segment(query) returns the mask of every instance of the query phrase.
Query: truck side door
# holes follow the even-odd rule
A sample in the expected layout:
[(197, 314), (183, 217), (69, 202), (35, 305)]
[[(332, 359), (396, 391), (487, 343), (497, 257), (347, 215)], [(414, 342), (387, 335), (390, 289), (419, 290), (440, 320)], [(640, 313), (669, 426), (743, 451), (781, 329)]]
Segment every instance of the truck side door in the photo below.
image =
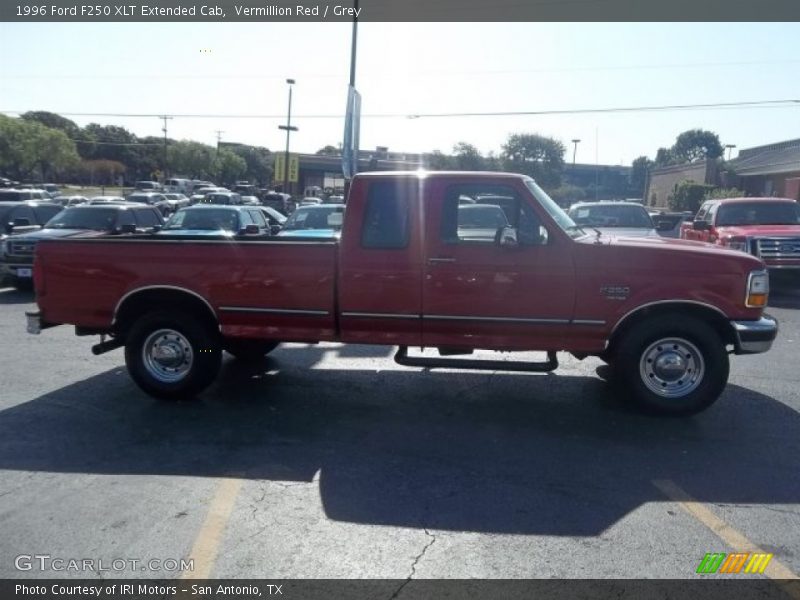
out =
[[(575, 274), (570, 243), (563, 232), (555, 226), (521, 182), (476, 181), (468, 184), (436, 178), (428, 191), (425, 204), (425, 274), (423, 282), (423, 345), (500, 349), (547, 349), (558, 347), (573, 316), (575, 296)], [(505, 226), (515, 227), (517, 232), (517, 245), (499, 245), (499, 230)]]
[(383, 179), (376, 177), (367, 177), (357, 183), (358, 187), (352, 190), (345, 212), (339, 264), (339, 321), (341, 340), (347, 342), (398, 345), (421, 345), (421, 235), (419, 225), (419, 187), (417, 177)]
[[(686, 230), (686, 239), (697, 241), (708, 241), (708, 231), (699, 230), (695, 230), (692, 223), (689, 223)], [(700, 208), (694, 218), (694, 221), (705, 221), (711, 204), (710, 202), (705, 202)]]

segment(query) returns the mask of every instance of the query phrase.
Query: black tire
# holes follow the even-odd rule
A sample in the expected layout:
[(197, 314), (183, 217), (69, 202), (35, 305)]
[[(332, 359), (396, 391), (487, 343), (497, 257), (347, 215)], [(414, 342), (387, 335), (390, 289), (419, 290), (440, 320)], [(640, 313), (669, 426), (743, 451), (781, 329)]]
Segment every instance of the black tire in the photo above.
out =
[[(218, 374), (221, 364), (221, 346), (218, 333), (209, 325), (191, 315), (172, 310), (162, 310), (148, 313), (138, 319), (128, 332), (125, 348), (126, 365), (132, 378), (141, 389), (150, 395), (160, 399), (170, 400), (191, 399), (211, 384)], [(160, 360), (167, 361), (176, 361), (174, 365), (160, 362), (156, 356), (160, 347), (167, 355)], [(153, 351), (146, 354), (146, 348)], [(169, 373), (174, 366), (175, 373)]]
[(233, 339), (229, 339), (225, 341), (225, 350), (239, 360), (246, 362), (251, 362), (260, 360), (278, 346), (280, 342), (269, 340)]
[(637, 324), (627, 333), (617, 346), (612, 363), (616, 372), (623, 381), (636, 405), (648, 412), (676, 416), (687, 416), (703, 411), (716, 401), (726, 386), (729, 373), (728, 354), (724, 342), (713, 328), (703, 321), (696, 318), (680, 315), (664, 315)]

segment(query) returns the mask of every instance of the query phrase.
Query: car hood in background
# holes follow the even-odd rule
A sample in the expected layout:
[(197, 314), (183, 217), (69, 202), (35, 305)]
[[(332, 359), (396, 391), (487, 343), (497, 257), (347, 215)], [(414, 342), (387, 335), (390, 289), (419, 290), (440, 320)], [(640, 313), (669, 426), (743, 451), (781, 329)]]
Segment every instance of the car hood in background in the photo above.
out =
[(339, 238), (341, 234), (341, 230), (321, 229), (300, 229), (296, 230), (282, 230), (276, 235), (279, 237), (297, 237), (320, 238)]

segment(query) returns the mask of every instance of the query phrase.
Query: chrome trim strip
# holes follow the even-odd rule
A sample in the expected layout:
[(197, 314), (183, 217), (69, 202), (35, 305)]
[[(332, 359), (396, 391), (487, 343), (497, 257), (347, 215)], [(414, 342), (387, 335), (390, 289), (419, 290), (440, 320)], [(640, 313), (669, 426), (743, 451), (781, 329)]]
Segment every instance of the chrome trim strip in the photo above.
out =
[(329, 311), (298, 309), (282, 309), (270, 308), (250, 307), (228, 306), (220, 306), (219, 309), (226, 312), (243, 312), (258, 313), (279, 314), (302, 315), (325, 316), (330, 315)]
[(202, 296), (196, 292), (179, 286), (163, 285), (150, 285), (136, 288), (124, 294), (115, 307), (113, 314), (111, 326), (113, 326), (116, 322), (118, 311), (127, 298), (139, 292), (148, 290), (159, 289), (163, 289), (184, 292), (194, 296), (203, 302), (208, 308), (216, 319), (217, 315), (216, 312), (208, 301)]
[(693, 300), (679, 299), (669, 299), (667, 300), (661, 300), (652, 302), (637, 306), (626, 313), (618, 320), (612, 329), (608, 337), (608, 341), (612, 338), (616, 331), (624, 321), (639, 311), (649, 307), (664, 304), (688, 304), (708, 308), (713, 310), (728, 321), (729, 317), (719, 308), (709, 304)]
[(419, 314), (382, 313), (362, 312), (342, 312), (341, 317), (352, 317), (375, 318), (402, 319), (419, 319), (423, 316)]
[(498, 317), (490, 317), (472, 316), (466, 315), (462, 316), (452, 315), (423, 315), (422, 319), (443, 320), (464, 320), (475, 321), (498, 322), (511, 322), (537, 324), (569, 324), (571, 320), (565, 319), (528, 318)]
[(570, 324), (579, 325), (589, 325), (604, 326), (607, 321), (603, 320), (579, 319), (573, 319)]
[(268, 241), (264, 240), (249, 240), (241, 238), (233, 239), (209, 240), (195, 239), (191, 240), (179, 239), (126, 239), (125, 236), (117, 236), (112, 238), (58, 238), (38, 240), (37, 244), (41, 242), (48, 243), (54, 242), (81, 243), (129, 243), (180, 244), (236, 244), (243, 243), (247, 245), (275, 245), (294, 246), (311, 245), (315, 246), (326, 245), (337, 245), (336, 241), (296, 241), (272, 240)]

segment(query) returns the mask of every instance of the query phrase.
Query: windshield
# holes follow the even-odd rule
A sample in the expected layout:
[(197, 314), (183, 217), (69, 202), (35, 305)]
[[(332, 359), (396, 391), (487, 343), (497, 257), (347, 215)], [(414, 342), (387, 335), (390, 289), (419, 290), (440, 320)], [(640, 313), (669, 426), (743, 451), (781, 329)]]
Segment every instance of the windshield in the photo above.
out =
[(238, 212), (234, 210), (218, 209), (185, 209), (180, 210), (171, 217), (164, 226), (164, 230), (203, 230), (207, 231), (222, 230), (236, 232), (240, 229), (239, 224)]
[(581, 237), (586, 234), (558, 204), (554, 201), (536, 184), (534, 180), (525, 178), (525, 184), (533, 194), (536, 199), (559, 226), (563, 230), (573, 238)]
[(46, 223), (45, 228), (60, 229), (85, 229), (103, 231), (112, 231), (114, 228), (118, 211), (114, 209), (80, 207), (66, 208)]
[(31, 195), (30, 192), (17, 191), (13, 190), (0, 190), (0, 201), (19, 201), (29, 199)]
[(335, 213), (343, 213), (343, 207), (336, 205), (326, 206), (302, 207), (297, 209), (284, 223), (283, 230), (294, 230), (325, 229), (336, 230), (341, 229), (341, 219), (334, 218), (329, 220), (329, 217)]
[(652, 229), (654, 225), (648, 213), (643, 207), (620, 204), (599, 204), (595, 205), (582, 205), (569, 210), (569, 216), (579, 225), (614, 228), (645, 228)]
[(800, 206), (795, 202), (779, 202), (758, 201), (745, 203), (734, 203), (720, 206), (716, 226), (757, 225), (793, 225), (800, 224)]

